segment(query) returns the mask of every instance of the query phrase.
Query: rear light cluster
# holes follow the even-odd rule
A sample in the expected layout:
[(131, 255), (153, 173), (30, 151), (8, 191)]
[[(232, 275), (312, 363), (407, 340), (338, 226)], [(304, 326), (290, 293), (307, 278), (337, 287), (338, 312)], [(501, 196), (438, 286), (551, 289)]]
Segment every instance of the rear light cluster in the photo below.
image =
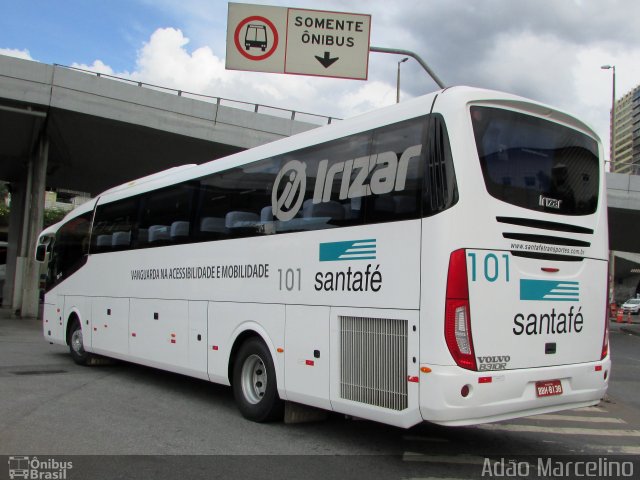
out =
[(468, 370), (477, 370), (471, 331), (470, 307), (466, 261), (466, 253), (464, 249), (453, 251), (450, 257), (448, 272), (445, 311), (445, 337), (448, 348), (457, 365)]
[(607, 285), (605, 307), (605, 326), (603, 342), (601, 354), (601, 360), (604, 360), (608, 354), (609, 346), (609, 314), (610, 308), (609, 304), (610, 296), (610, 282), (611, 280), (609, 272), (609, 268), (607, 266)]
[(609, 322), (608, 317), (605, 322), (605, 330), (603, 344), (601, 356), (601, 360), (604, 360), (607, 355), (608, 355), (609, 345)]

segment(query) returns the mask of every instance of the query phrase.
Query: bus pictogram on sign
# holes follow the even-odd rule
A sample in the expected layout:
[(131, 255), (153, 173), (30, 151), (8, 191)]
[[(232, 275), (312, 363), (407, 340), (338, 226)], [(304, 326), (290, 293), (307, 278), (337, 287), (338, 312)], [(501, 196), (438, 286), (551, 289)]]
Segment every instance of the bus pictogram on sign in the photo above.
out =
[(264, 52), (268, 44), (266, 35), (266, 26), (262, 25), (249, 24), (246, 28), (245, 33), (245, 49), (248, 50), (253, 47), (260, 48)]
[(241, 55), (250, 60), (259, 61), (267, 59), (276, 51), (279, 41), (279, 37), (276, 26), (268, 19), (262, 16), (250, 16), (239, 22), (234, 33), (234, 42), (237, 50)]

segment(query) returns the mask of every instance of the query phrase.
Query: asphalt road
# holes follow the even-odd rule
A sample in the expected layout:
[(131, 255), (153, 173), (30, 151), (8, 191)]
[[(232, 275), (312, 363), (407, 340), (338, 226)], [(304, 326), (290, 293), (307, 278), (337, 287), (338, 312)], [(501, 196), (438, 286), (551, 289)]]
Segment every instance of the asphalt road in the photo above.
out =
[(236, 408), (229, 388), (182, 376), (125, 363), (95, 367), (79, 367), (72, 362), (65, 348), (48, 344), (41, 337), (39, 321), (0, 317), (0, 451), (7, 463), (0, 459), (0, 478), (8, 478), (25, 456), (44, 472), (61, 471), (60, 465), (71, 461), (72, 468), (64, 469), (65, 479), (150, 478), (302, 478), (306, 480), (336, 478), (491, 478), (487, 473), (499, 474), (501, 462), (519, 467), (521, 476), (536, 478), (538, 462), (581, 460), (600, 462), (601, 469), (610, 467), (610, 462), (628, 462), (636, 476), (640, 471), (640, 406), (637, 393), (640, 389), (640, 336), (628, 335), (612, 324), (611, 341), (614, 365), (608, 397), (597, 407), (471, 427), (448, 428), (425, 424), (406, 430), (370, 422), (346, 419), (337, 414), (322, 422), (303, 424), (256, 424), (243, 419)]
[[(611, 352), (613, 365), (612, 378), (608, 392), (610, 397), (614, 398), (640, 412), (640, 324), (630, 325), (612, 323), (610, 332)], [(640, 317), (633, 319), (639, 321)]]

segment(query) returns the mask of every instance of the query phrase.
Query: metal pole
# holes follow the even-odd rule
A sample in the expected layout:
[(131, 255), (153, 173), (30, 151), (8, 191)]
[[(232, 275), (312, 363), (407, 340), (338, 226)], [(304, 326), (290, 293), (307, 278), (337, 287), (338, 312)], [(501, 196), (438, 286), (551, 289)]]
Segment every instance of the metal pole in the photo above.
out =
[(612, 79), (612, 105), (611, 116), (612, 136), (611, 140), (612, 144), (611, 153), (611, 157), (612, 171), (615, 171), (614, 165), (615, 166), (614, 160), (615, 152), (614, 154), (615, 142), (615, 128), (616, 106), (616, 79), (615, 64), (612, 67), (613, 72)]
[(398, 62), (397, 71), (397, 86), (396, 99), (396, 103), (399, 103), (400, 99), (400, 65), (408, 60), (408, 57), (406, 57)]
[[(613, 72), (612, 79), (612, 99), (611, 122), (611, 170), (615, 172), (615, 165), (614, 161), (615, 151), (615, 132), (616, 100), (615, 86), (616, 82), (615, 71), (615, 64), (611, 67)], [(616, 259), (614, 251), (610, 249), (610, 265), (611, 287), (611, 292), (606, 292), (612, 295), (615, 302), (615, 281)]]
[[(607, 70), (612, 68), (612, 96), (611, 117), (610, 140), (610, 169), (613, 173), (616, 171), (615, 158), (615, 112), (616, 97), (615, 90), (615, 65), (602, 65), (601, 68)], [(609, 268), (610, 290), (608, 293), (610, 302), (615, 302), (615, 270), (616, 259), (614, 251), (610, 249), (609, 252)]]
[(403, 55), (408, 56), (415, 59), (423, 68), (430, 76), (439, 87), (443, 89), (447, 87), (445, 84), (437, 75), (426, 63), (422, 58), (415, 53), (411, 51), (400, 49), (396, 49), (386, 48), (380, 47), (370, 46), (370, 52), (385, 53)]
[(400, 66), (401, 62), (398, 62), (397, 67), (397, 80), (396, 99), (396, 103), (399, 103), (400, 91)]

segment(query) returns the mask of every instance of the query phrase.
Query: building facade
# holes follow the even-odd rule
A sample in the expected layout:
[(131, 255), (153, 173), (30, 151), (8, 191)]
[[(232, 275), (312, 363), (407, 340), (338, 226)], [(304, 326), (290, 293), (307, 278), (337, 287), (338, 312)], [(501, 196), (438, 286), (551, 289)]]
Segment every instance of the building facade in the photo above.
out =
[(640, 85), (633, 90), (632, 109), (632, 138), (633, 152), (632, 156), (636, 163), (638, 163), (640, 159)]
[(635, 88), (616, 101), (615, 106), (615, 120), (612, 125), (611, 134), (611, 151), (612, 171), (620, 173), (640, 175), (640, 85)]

